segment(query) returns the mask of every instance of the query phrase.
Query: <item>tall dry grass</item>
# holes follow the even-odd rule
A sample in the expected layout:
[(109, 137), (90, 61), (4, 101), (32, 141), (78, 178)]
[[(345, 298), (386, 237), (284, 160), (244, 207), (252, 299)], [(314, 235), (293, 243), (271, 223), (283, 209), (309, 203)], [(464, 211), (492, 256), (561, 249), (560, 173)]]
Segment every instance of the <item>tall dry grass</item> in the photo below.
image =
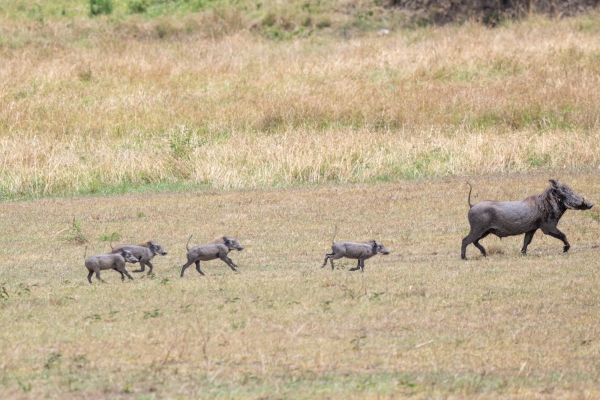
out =
[[(212, 40), (194, 36), (159, 40), (110, 35), (114, 32), (78, 23), (49, 22), (28, 32), (30, 40), (0, 47), (0, 154), (0, 191), (3, 197), (34, 196), (96, 191), (106, 187), (163, 183), (192, 183), (217, 188), (256, 187), (329, 181), (358, 182), (418, 177), (571, 168), (593, 169), (599, 165), (600, 30), (596, 16), (557, 21), (535, 19), (490, 30), (474, 23), (458, 27), (399, 30), (385, 37), (368, 35), (348, 40), (332, 36), (290, 41), (268, 41), (243, 31)], [(17, 36), (18, 23), (3, 32)]]

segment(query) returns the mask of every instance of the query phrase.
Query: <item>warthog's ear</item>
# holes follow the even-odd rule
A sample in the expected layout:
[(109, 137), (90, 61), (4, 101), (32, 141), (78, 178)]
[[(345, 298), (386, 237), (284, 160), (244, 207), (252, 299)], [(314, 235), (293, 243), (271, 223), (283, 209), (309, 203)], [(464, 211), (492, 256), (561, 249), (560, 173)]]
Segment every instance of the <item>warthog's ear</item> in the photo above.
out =
[(549, 182), (551, 185), (551, 186), (555, 188), (559, 186), (559, 182), (555, 180), (551, 179), (550, 178)]
[(231, 242), (232, 241), (228, 238), (224, 236), (223, 239), (225, 245), (229, 245)]

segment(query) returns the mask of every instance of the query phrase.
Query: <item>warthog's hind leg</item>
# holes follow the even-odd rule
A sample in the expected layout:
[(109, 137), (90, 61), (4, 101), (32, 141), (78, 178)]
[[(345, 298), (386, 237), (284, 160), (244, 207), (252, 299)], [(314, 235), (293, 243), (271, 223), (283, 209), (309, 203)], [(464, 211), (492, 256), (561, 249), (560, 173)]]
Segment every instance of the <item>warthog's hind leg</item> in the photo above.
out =
[(333, 253), (329, 254), (326, 254), (326, 257), (325, 257), (323, 265), (320, 267), (322, 268), (326, 266), (327, 265), (327, 261), (333, 256)]
[(193, 262), (194, 261), (189, 261), (183, 265), (181, 272), (180, 277), (183, 277), (184, 273), (184, 272)]
[(487, 256), (485, 249), (480, 243), (479, 245), (479, 240), (480, 240), (487, 236), (490, 232), (485, 232), (481, 233), (472, 231), (463, 239), (461, 249), (461, 258), (466, 260), (466, 248), (469, 244), (473, 243), (480, 251), (484, 257), (488, 257)]
[(206, 275), (201, 271), (200, 266), (200, 261), (198, 260), (199, 261), (195, 261), (196, 269), (202, 276)]
[(94, 272), (93, 270), (89, 270), (89, 272), (87, 278), (90, 284), (92, 284), (92, 282), (91, 277), (92, 277)]

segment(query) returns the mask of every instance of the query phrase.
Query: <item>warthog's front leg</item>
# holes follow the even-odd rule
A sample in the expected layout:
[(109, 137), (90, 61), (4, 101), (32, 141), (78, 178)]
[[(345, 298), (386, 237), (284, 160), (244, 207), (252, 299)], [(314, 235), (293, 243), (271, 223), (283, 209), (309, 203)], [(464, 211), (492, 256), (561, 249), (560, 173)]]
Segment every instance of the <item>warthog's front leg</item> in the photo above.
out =
[(120, 272), (122, 277), (122, 281), (124, 281), (124, 275), (126, 275), (130, 280), (134, 280), (133, 279), (130, 274), (129, 274), (125, 268), (121, 269), (123, 270), (118, 270), (118, 272)]
[(564, 242), (563, 252), (568, 252), (569, 248), (570, 250), (570, 245), (565, 234), (556, 228), (555, 227), (552, 231), (548, 231), (547, 234), (560, 240)]
[(226, 263), (234, 272), (237, 272), (237, 266), (229, 257), (225, 255), (219, 258)]
[(357, 266), (353, 268), (350, 268), (349, 271), (355, 271), (360, 269), (361, 267), (361, 262), (360, 257), (357, 261)]
[(92, 277), (94, 272), (93, 270), (89, 270), (89, 272), (87, 278), (90, 284), (92, 284), (92, 282), (91, 277)]
[(357, 267), (349, 269), (349, 271), (355, 271), (359, 269), (361, 269), (363, 273), (364, 271), (364, 259), (362, 259), (362, 258), (364, 254), (365, 253), (361, 253), (358, 259)]
[[(145, 271), (145, 267), (146, 263), (145, 262), (140, 260), (139, 262), (140, 266), (140, 269), (131, 271), (134, 272), (136, 273), (139, 272), (143, 272)], [(151, 270), (150, 271), (151, 273)]]
[(148, 260), (147, 264), (149, 268), (148, 274), (151, 274), (153, 270), (153, 266), (151, 262), (149, 261)]
[(97, 270), (96, 272), (96, 276), (97, 280), (102, 281), (100, 282), (106, 283), (100, 276), (100, 270)]
[(525, 234), (523, 247), (521, 251), (522, 255), (526, 255), (527, 248), (529, 244), (530, 244), (537, 229), (536, 229), (529, 231)]

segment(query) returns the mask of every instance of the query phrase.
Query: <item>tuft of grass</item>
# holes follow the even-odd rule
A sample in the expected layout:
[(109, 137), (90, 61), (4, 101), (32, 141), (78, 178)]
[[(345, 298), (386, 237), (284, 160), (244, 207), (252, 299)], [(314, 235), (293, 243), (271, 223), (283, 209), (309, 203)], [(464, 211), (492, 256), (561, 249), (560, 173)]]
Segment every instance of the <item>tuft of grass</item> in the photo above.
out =
[(90, 243), (86, 237), (83, 232), (81, 221), (78, 220), (74, 217), (70, 228), (68, 229), (67, 234), (64, 239), (65, 241), (70, 242), (75, 244), (79, 244)]
[(119, 230), (120, 231), (116, 231), (109, 235), (107, 234), (99, 235), (101, 236), (97, 239), (102, 242), (118, 241), (121, 237), (121, 231)]
[(94, 16), (103, 15), (101, 14), (107, 15), (113, 13), (114, 5), (113, 0), (89, 0), (90, 11), (90, 15)]
[(127, 2), (127, 8), (130, 13), (135, 14), (142, 14), (148, 11), (149, 4), (147, 0), (131, 0)]

